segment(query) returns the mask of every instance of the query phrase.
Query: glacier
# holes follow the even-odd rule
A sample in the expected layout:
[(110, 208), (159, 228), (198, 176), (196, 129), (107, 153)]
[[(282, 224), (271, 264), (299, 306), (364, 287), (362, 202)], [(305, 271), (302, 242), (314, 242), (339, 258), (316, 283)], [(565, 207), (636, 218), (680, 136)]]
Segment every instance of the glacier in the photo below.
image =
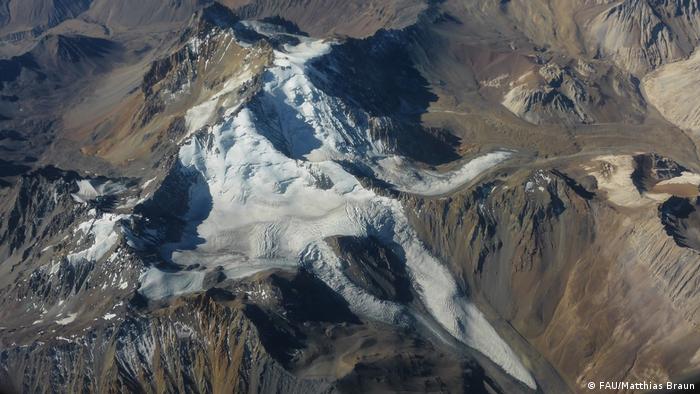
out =
[[(403, 255), (415, 289), (435, 321), (454, 338), (484, 354), (529, 388), (537, 388), (535, 380), (517, 356), (460, 289), (447, 268), (427, 251), (411, 227), (399, 201), (376, 193), (362, 185), (341, 163), (354, 162), (371, 169), (377, 177), (407, 192), (428, 195), (444, 194), (467, 183), (484, 171), (511, 157), (512, 151), (491, 152), (464, 163), (456, 170), (444, 173), (419, 169), (403, 158), (385, 151), (380, 141), (373, 141), (369, 133), (366, 115), (315, 87), (308, 77), (310, 60), (328, 53), (334, 42), (295, 36), (299, 43), (275, 50), (273, 65), (264, 72), (262, 89), (255, 99), (235, 111), (227, 111), (221, 120), (209, 127), (203, 120), (212, 118), (217, 105), (204, 105), (189, 114), (188, 124), (195, 128), (204, 127), (206, 132), (191, 131), (179, 150), (180, 171), (198, 180), (189, 189), (189, 209), (184, 218), (191, 224), (179, 241), (162, 245), (161, 253), (165, 259), (184, 266), (197, 264), (200, 269), (170, 272), (152, 266), (141, 275), (139, 291), (148, 298), (157, 299), (200, 290), (206, 272), (220, 266), (228, 278), (239, 278), (274, 268), (307, 268), (347, 300), (354, 312), (378, 320), (398, 325), (419, 324), (421, 317), (404, 305), (378, 299), (353, 284), (342, 271), (340, 261), (323, 239), (333, 236), (374, 236)], [(276, 34), (261, 24), (250, 24), (262, 34)]]

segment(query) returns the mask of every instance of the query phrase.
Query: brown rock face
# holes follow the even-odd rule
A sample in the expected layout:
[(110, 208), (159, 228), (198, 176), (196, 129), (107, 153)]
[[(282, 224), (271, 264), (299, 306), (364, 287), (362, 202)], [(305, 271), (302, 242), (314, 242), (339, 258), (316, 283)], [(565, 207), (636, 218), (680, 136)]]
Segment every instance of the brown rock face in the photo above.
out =
[[(675, 237), (695, 246), (694, 236), (677, 234), (671, 238), (669, 227), (676, 229), (692, 227), (687, 221), (694, 217), (671, 200), (661, 205), (662, 221), (652, 205), (633, 211), (621, 211), (611, 207), (595, 188), (586, 189), (574, 179), (559, 171), (537, 170), (530, 173), (519, 172), (502, 181), (481, 184), (474, 191), (438, 200), (409, 200), (409, 206), (424, 214), (414, 217), (425, 239), (435, 252), (451, 263), (474, 295), (488, 303), (540, 353), (562, 373), (574, 391), (586, 391), (584, 383), (601, 377), (605, 380), (643, 379), (645, 375), (658, 379), (680, 379), (697, 366), (696, 347), (682, 348), (677, 343), (698, 343), (697, 328), (697, 252), (673, 241)], [(643, 159), (640, 168), (650, 168)], [(655, 163), (669, 163), (659, 158)]]
[(283, 393), (375, 392), (584, 393), (588, 381), (695, 381), (700, 375), (700, 109), (697, 98), (700, 57), (700, 4), (684, 0), (505, 0), (501, 1), (355, 0), (0, 0), (0, 392)]
[[(19, 349), (4, 354), (4, 367), (11, 379), (5, 386), (9, 391), (51, 392), (59, 388), (69, 391), (109, 392), (158, 392), (164, 389), (168, 392), (267, 392), (271, 390), (291, 392), (325, 391), (323, 382), (296, 380), (269, 356), (261, 344), (255, 327), (240, 307), (232, 308), (218, 303), (205, 294), (158, 310), (150, 318), (128, 317), (118, 324), (97, 328), (91, 335), (56, 341), (54, 346), (39, 345), (28, 349)], [(56, 371), (49, 374), (36, 373), (49, 370)]]
[(425, 387), (429, 390), (457, 390), (465, 387), (478, 393), (504, 390), (479, 367), (471, 357), (431, 344), (408, 332), (372, 322), (362, 322), (348, 311), (342, 300), (319, 281), (307, 274), (293, 276), (272, 274), (259, 276), (251, 281), (223, 284), (204, 293), (180, 298), (165, 305), (144, 306), (138, 297), (132, 299), (126, 311), (102, 319), (83, 330), (66, 329), (60, 336), (48, 335), (30, 346), (10, 347), (2, 352), (3, 392), (51, 392), (55, 390), (99, 392), (257, 392), (376, 392), (392, 388)]

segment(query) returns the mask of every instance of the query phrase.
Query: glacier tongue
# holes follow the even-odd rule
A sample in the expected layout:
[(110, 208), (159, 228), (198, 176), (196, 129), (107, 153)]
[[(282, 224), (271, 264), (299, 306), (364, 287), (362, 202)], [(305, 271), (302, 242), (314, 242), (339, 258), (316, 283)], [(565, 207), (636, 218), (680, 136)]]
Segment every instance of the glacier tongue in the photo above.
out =
[(390, 181), (399, 190), (410, 193), (426, 196), (435, 196), (449, 193), (456, 190), (465, 185), (482, 173), (511, 157), (512, 153), (508, 151), (503, 150), (488, 153), (462, 164), (460, 168), (450, 172), (442, 173), (414, 168), (402, 158), (395, 155), (380, 159), (378, 163), (377, 173), (380, 178)]
[(177, 243), (163, 245), (164, 256), (181, 265), (199, 264), (205, 271), (165, 272), (153, 267), (142, 275), (140, 292), (151, 299), (200, 290), (205, 272), (221, 265), (228, 277), (235, 278), (272, 268), (305, 266), (346, 299), (356, 313), (395, 324), (408, 324), (414, 320), (409, 309), (400, 304), (380, 300), (353, 285), (341, 271), (339, 260), (325, 243), (324, 238), (338, 235), (375, 236), (392, 247), (402, 249), (416, 289), (435, 320), (456, 339), (483, 353), (529, 387), (536, 388), (534, 379), (481, 313), (462, 293), (448, 270), (425, 249), (410, 226), (398, 200), (378, 195), (366, 188), (336, 161), (361, 162), (400, 188), (423, 194), (442, 194), (472, 179), (483, 171), (508, 157), (509, 152), (495, 152), (478, 158), (452, 173), (441, 174), (411, 169), (413, 175), (402, 176), (399, 170), (406, 170), (401, 159), (384, 153), (379, 145), (372, 142), (361, 111), (350, 109), (338, 99), (327, 95), (312, 84), (307, 76), (308, 60), (328, 52), (332, 44), (299, 36), (299, 45), (286, 45), (284, 51), (276, 51), (274, 65), (264, 75), (264, 84), (257, 100), (212, 127), (207, 135), (194, 135), (180, 148), (179, 157), (184, 172), (198, 173), (203, 180), (190, 187), (190, 209), (186, 218), (197, 227)]

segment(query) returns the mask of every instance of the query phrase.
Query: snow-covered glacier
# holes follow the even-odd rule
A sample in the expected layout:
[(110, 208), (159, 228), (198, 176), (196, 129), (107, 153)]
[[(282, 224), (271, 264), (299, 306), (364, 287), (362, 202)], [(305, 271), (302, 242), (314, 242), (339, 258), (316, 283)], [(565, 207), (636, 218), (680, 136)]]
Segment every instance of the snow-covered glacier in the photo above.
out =
[[(151, 266), (142, 276), (140, 292), (150, 298), (156, 299), (201, 289), (206, 271), (221, 267), (228, 278), (240, 278), (266, 269), (305, 266), (346, 299), (356, 313), (393, 324), (417, 324), (417, 313), (404, 305), (378, 299), (355, 285), (345, 277), (338, 258), (323, 240), (333, 235), (373, 236), (403, 255), (416, 291), (436, 322), (459, 341), (481, 352), (529, 387), (536, 388), (534, 379), (515, 354), (459, 288), (447, 268), (427, 251), (410, 225), (399, 201), (379, 194), (366, 187), (344, 167), (343, 163), (359, 163), (372, 170), (377, 177), (403, 191), (429, 195), (443, 194), (470, 181), (487, 169), (508, 158), (511, 152), (497, 151), (480, 156), (451, 172), (441, 173), (416, 168), (405, 159), (385, 151), (380, 141), (374, 141), (369, 134), (366, 114), (317, 88), (311, 82), (308, 73), (313, 71), (308, 60), (329, 53), (333, 42), (295, 36), (298, 43), (285, 45), (274, 53), (274, 63), (263, 74), (262, 89), (253, 100), (202, 132), (192, 133), (179, 150), (180, 171), (196, 180), (189, 190), (189, 209), (185, 218), (190, 226), (179, 241), (162, 245), (160, 254), (173, 262), (185, 266), (197, 264), (205, 269), (167, 272)], [(210, 118), (212, 114), (198, 109), (192, 116)], [(188, 125), (203, 125), (198, 119), (188, 119)], [(199, 109), (218, 110), (213, 106), (204, 106)], [(269, 34), (257, 24), (258, 32)]]

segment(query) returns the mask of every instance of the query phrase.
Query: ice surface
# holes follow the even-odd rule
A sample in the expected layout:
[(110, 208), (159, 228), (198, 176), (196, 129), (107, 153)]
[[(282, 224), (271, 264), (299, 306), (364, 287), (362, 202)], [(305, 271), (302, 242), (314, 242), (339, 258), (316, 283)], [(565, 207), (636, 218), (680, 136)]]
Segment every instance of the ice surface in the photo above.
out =
[(141, 283), (140, 292), (153, 299), (159, 299), (167, 297), (196, 291), (202, 288), (202, 283), (205, 273), (203, 272), (180, 272), (168, 273), (155, 268), (150, 268), (140, 279)]
[[(462, 293), (448, 270), (426, 250), (410, 226), (400, 203), (365, 188), (336, 161), (344, 160), (360, 162), (400, 189), (414, 193), (433, 195), (443, 194), (463, 185), (510, 156), (511, 152), (499, 151), (480, 156), (448, 174), (414, 169), (402, 158), (384, 153), (380, 143), (372, 142), (365, 122), (349, 116), (346, 105), (313, 86), (306, 74), (308, 60), (329, 52), (331, 43), (299, 37), (300, 43), (275, 52), (274, 66), (266, 72), (257, 104), (244, 107), (211, 127), (207, 136), (192, 135), (181, 147), (179, 157), (184, 173), (197, 174), (201, 181), (192, 185), (189, 192), (190, 209), (185, 218), (192, 226), (179, 242), (164, 245), (161, 251), (165, 258), (182, 265), (199, 264), (200, 270), (164, 271), (154, 267), (142, 274), (140, 293), (154, 299), (200, 290), (207, 270), (221, 267), (229, 278), (243, 277), (269, 268), (306, 266), (348, 301), (354, 312), (393, 324), (405, 324), (413, 319), (406, 306), (380, 300), (351, 283), (340, 269), (340, 262), (323, 240), (328, 237), (341, 235), (364, 236), (373, 235), (386, 244), (403, 252), (416, 289), (435, 321), (458, 340), (483, 353), (529, 387), (537, 387), (531, 375), (480, 312)], [(191, 128), (201, 124), (193, 121)]]
[(511, 157), (512, 152), (506, 151), (495, 151), (475, 158), (462, 164), (457, 170), (445, 173), (441, 173), (433, 171), (412, 169), (410, 165), (405, 160), (398, 156), (391, 156), (379, 161), (380, 167), (378, 172), (380, 177), (393, 183), (399, 190), (419, 195), (434, 196), (449, 193), (465, 185), (486, 171)]
[(69, 254), (66, 257), (70, 263), (75, 263), (83, 261), (98, 261), (108, 253), (116, 244), (119, 239), (119, 234), (115, 228), (119, 220), (128, 217), (124, 215), (110, 214), (106, 213), (100, 217), (79, 224), (78, 229), (84, 236), (90, 236), (93, 238), (92, 245), (81, 251)]
[(88, 180), (80, 180), (75, 182), (78, 185), (79, 189), (78, 193), (75, 193), (74, 196), (82, 201), (88, 201), (95, 198), (99, 196), (99, 192), (93, 187), (92, 183)]

